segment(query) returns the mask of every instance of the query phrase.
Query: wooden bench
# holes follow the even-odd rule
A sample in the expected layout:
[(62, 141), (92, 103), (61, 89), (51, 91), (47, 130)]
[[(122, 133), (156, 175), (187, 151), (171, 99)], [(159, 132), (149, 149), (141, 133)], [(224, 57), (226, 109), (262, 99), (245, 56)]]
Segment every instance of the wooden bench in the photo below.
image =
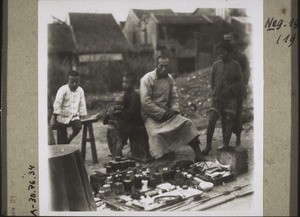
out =
[[(89, 119), (81, 120), (81, 122), (83, 126), (83, 130), (81, 148), (81, 154), (84, 161), (85, 161), (86, 151), (86, 146), (87, 142), (89, 142), (91, 146), (91, 150), (92, 154), (93, 164), (99, 163), (98, 162), (97, 152), (96, 150), (95, 139), (93, 129), (93, 123), (98, 121), (98, 119), (96, 118), (91, 118)], [(51, 126), (52, 130), (57, 130), (59, 127), (55, 125), (53, 125)], [(65, 127), (71, 127), (71, 125), (70, 124)], [(89, 133), (89, 138), (88, 136)]]

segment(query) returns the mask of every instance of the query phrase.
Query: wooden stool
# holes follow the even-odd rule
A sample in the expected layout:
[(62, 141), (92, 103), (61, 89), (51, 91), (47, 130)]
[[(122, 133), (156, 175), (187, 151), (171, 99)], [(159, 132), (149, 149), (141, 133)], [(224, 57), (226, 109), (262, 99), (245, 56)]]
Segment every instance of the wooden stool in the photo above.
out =
[[(69, 144), (67, 137), (67, 136), (66, 134), (66, 138), (61, 138), (60, 135), (59, 130), (63, 129), (61, 128), (65, 128), (68, 129), (66, 128), (71, 127), (71, 124), (67, 124), (69, 125), (66, 125), (62, 127), (63, 126), (52, 125), (49, 127), (53, 130), (56, 130), (57, 132), (57, 139), (56, 144)], [(55, 138), (53, 138), (54, 140), (54, 145), (55, 143)], [(48, 139), (51, 140), (50, 136)], [(51, 143), (53, 142), (52, 140)]]
[[(93, 119), (89, 119), (83, 120), (81, 121), (83, 125), (82, 143), (81, 150), (81, 154), (84, 161), (85, 161), (86, 147), (86, 143), (90, 141), (91, 147), (93, 161), (93, 165), (94, 164), (98, 163), (97, 153), (95, 143), (95, 141), (93, 129), (93, 123), (98, 121), (98, 119), (94, 118)], [(87, 136), (87, 132), (89, 132), (89, 139)]]

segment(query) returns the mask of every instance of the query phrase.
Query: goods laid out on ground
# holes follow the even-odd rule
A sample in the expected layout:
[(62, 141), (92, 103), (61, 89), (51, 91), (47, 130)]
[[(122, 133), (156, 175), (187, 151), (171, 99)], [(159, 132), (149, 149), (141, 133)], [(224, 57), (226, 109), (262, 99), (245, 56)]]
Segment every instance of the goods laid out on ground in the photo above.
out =
[(228, 195), (235, 191), (240, 191), (249, 185), (238, 186), (216, 195), (213, 191), (214, 187), (233, 181), (237, 176), (233, 173), (230, 165), (222, 165), (218, 160), (212, 161), (194, 163), (191, 161), (178, 161), (174, 166), (170, 167), (164, 165), (160, 168), (156, 166), (139, 164), (133, 160), (119, 157), (107, 163), (104, 168), (94, 172), (90, 177), (90, 180), (94, 195), (98, 211), (108, 209), (122, 211), (193, 211), (209, 209), (237, 198), (245, 196), (253, 193), (254, 191), (240, 192), (222, 200), (214, 201), (215, 198)]

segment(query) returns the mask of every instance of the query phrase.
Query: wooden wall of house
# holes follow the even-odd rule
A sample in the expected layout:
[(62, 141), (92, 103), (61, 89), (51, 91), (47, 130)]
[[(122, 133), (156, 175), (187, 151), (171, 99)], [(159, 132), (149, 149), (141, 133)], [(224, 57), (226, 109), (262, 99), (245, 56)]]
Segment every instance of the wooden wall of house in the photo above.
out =
[(147, 27), (147, 33), (148, 37), (147, 35), (148, 40), (152, 47), (155, 52), (157, 49), (158, 33), (158, 29), (157, 24), (151, 16), (150, 16)]
[(141, 36), (141, 32), (140, 25), (139, 21), (133, 11), (130, 10), (128, 14), (127, 20), (125, 25), (123, 29), (123, 31), (127, 38), (133, 45), (137, 44), (141, 44), (142, 43)]

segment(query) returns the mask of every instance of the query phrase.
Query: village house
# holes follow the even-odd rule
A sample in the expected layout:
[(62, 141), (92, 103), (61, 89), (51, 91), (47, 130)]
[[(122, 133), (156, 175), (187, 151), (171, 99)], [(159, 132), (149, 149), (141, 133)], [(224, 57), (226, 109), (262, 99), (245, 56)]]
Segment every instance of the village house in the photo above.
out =
[(148, 38), (147, 25), (149, 18), (151, 14), (158, 15), (175, 15), (175, 14), (171, 9), (149, 10), (134, 9), (130, 9), (124, 26), (123, 31), (126, 36), (133, 46), (137, 47), (141, 46), (142, 47), (150, 44), (150, 42)]
[[(115, 20), (112, 14), (76, 13), (70, 13), (66, 23), (60, 25), (64, 26), (64, 32), (67, 32), (68, 39), (61, 39), (61, 44), (53, 45), (54, 41), (49, 38), (49, 48), (54, 46), (62, 48), (72, 43), (72, 49), (68, 49), (72, 57), (71, 68), (76, 69), (81, 72), (83, 78), (82, 81), (82, 86), (85, 88), (86, 92), (103, 92), (121, 89), (122, 78), (122, 74), (127, 68), (127, 53), (132, 50), (132, 47), (124, 35), (120, 27)], [(49, 28), (49, 36), (59, 34), (57, 29)], [(50, 48), (48, 52), (52, 52)]]
[(120, 27), (115, 20), (112, 14), (73, 13), (69, 13), (69, 22), (75, 38), (76, 53), (78, 57), (77, 67), (79, 71), (85, 75), (85, 80), (87, 88), (87, 91), (95, 92), (100, 91), (100, 92), (111, 91), (115, 89), (121, 90), (122, 76), (122, 72), (126, 70), (126, 56), (128, 51), (132, 50), (132, 47), (124, 35)]
[(210, 58), (204, 58), (208, 55), (205, 55), (203, 49), (205, 34), (205, 29), (212, 24), (212, 21), (200, 15), (196, 16), (192, 14), (182, 13), (176, 13), (169, 9), (159, 10), (143, 10), (131, 9), (129, 12), (123, 31), (128, 39), (134, 46), (135, 49), (152, 49), (154, 59), (158, 56), (167, 53), (172, 62), (173, 71), (181, 73), (194, 71), (194, 70), (207, 67), (211, 64)]
[(52, 96), (56, 92), (59, 87), (64, 84), (65, 76), (65, 72), (71, 70), (73, 65), (75, 65), (76, 56), (74, 55), (75, 47), (72, 37), (71, 31), (68, 25), (60, 20), (56, 19), (54, 23), (48, 24), (48, 76), (49, 90)]

